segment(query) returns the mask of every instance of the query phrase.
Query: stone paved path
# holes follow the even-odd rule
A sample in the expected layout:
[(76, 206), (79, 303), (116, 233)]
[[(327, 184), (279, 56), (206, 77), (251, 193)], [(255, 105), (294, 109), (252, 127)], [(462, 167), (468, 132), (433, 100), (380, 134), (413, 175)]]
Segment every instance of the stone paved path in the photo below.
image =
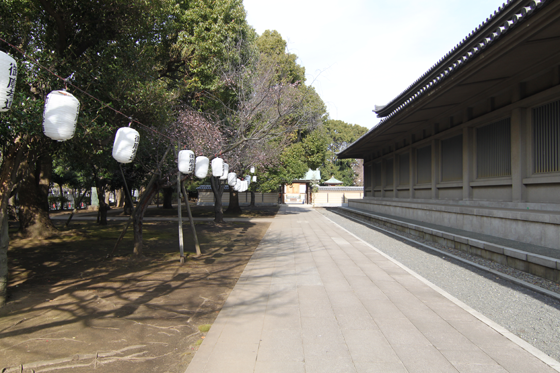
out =
[(457, 372), (467, 373), (530, 372), (560, 372), (560, 365), (537, 350), (492, 323), (455, 301), (442, 292), (315, 211), (305, 207), (284, 206), (271, 225), (188, 368), (186, 373), (328, 373)]

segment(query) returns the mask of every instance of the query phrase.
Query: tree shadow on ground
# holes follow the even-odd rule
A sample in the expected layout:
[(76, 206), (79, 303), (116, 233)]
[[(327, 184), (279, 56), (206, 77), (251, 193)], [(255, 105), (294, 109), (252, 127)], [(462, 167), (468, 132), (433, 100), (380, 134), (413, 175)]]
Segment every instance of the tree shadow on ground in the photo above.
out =
[[(139, 372), (152, 371), (184, 372), (194, 352), (194, 344), (201, 336), (198, 325), (211, 324), (267, 229), (268, 223), (234, 223), (218, 227), (211, 223), (195, 224), (204, 256), (196, 259), (189, 257), (184, 265), (179, 264), (177, 223), (149, 222), (144, 223), (145, 258), (132, 258), (132, 233), (128, 234), (112, 259), (105, 259), (121, 231), (123, 223), (111, 223), (104, 228), (91, 223), (74, 222), (72, 231), (62, 231), (59, 236), (40, 241), (13, 239), (9, 251), (10, 278), (8, 303), (0, 312), (0, 371), (22, 365), (27, 369), (47, 367), (61, 371), (86, 372), (91, 370)], [(186, 250), (195, 252), (189, 226), (184, 229)], [(232, 238), (243, 237), (243, 243), (235, 243)], [(211, 257), (212, 263), (205, 263)]]

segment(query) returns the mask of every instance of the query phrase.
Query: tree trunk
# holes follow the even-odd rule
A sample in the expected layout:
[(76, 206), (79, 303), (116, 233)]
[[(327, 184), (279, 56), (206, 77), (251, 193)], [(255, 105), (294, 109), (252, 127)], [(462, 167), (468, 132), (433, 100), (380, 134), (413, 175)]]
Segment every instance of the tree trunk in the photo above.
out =
[[(134, 208), (135, 207), (131, 204), (132, 198), (132, 196), (129, 198), (125, 196), (123, 199), (124, 199), (123, 214), (127, 215), (131, 215)], [(123, 194), (126, 194), (126, 192), (123, 192)]]
[(120, 188), (116, 190), (115, 193), (116, 198), (115, 205), (118, 208), (123, 208), (124, 204), (124, 197), (125, 191), (124, 193), (123, 188)]
[(103, 199), (106, 201), (104, 201), (108, 209), (110, 209), (110, 197), (111, 191), (109, 190), (107, 190), (105, 194), (105, 198)]
[(231, 213), (236, 213), (240, 214), (242, 211), (239, 204), (238, 193), (239, 192), (235, 191), (231, 186), (229, 190), (230, 195), (228, 208), (227, 208), (226, 212)]
[[(135, 209), (132, 216), (134, 233), (134, 248), (133, 253), (137, 256), (143, 255), (143, 242), (142, 233), (143, 217), (149, 203), (160, 188), (160, 184), (156, 182), (159, 172), (168, 153), (173, 148), (170, 145), (165, 152), (149, 182), (145, 192), (140, 196), (142, 196)], [(113, 250), (113, 253), (115, 251), (119, 241), (121, 240), (129, 225), (127, 225)]]
[(97, 223), (101, 225), (107, 225), (107, 212), (109, 208), (105, 201), (105, 183), (100, 179), (96, 177), (95, 181), (97, 192), (99, 203), (99, 207), (98, 214)]
[[(144, 212), (148, 205), (148, 203), (153, 197), (153, 193), (151, 196), (147, 196), (147, 192), (146, 195), (143, 195), (137, 206), (133, 211), (131, 218), (134, 224), (134, 254), (140, 256), (143, 252), (142, 225)], [(163, 163), (165, 160), (168, 153), (172, 148), (170, 145), (165, 152), (150, 180), (146, 189), (149, 190), (154, 190), (154, 194), (159, 191), (160, 185), (155, 182)], [(130, 219), (129, 221), (123, 230), (112, 251), (108, 256), (109, 257), (113, 255), (129, 227)], [(139, 210), (143, 210), (140, 213)]]
[(167, 187), (162, 188), (163, 194), (163, 208), (166, 209), (172, 209), (172, 196), (174, 189), (173, 187), (169, 186)]
[(35, 157), (30, 153), (27, 160), (21, 166), (26, 168), (24, 171), (24, 176), (19, 187), (19, 197), (20, 207), (19, 211), (20, 229), (24, 234), (30, 237), (43, 237), (48, 236), (57, 231), (49, 217), (48, 195), (52, 170), (52, 159), (50, 155)]
[(155, 195), (159, 189), (159, 185), (154, 182), (146, 189), (139, 202), (137, 207), (134, 212), (133, 219), (134, 241), (134, 248), (133, 253), (137, 256), (143, 256), (143, 218), (146, 210), (150, 202)]
[[(79, 197), (80, 198), (75, 198), (75, 196), (73, 194), (74, 200), (74, 208), (71, 213), (65, 224), (65, 227), (68, 227), (70, 223), (71, 220), (76, 212), (87, 192), (87, 187), (81, 194)], [(92, 186), (88, 187), (91, 188), (91, 187)]]
[(63, 188), (61, 184), (59, 184), (60, 200), (60, 210), (64, 210), (64, 197)]
[(256, 192), (252, 191), (250, 193), (251, 198), (250, 201), (250, 207), (255, 207), (256, 203), (255, 205), (255, 193)]
[(8, 274), (8, 269), (7, 254), (9, 243), (9, 238), (8, 231), (9, 225), (8, 202), (14, 185), (16, 181), (16, 176), (23, 156), (24, 146), (22, 146), (23, 139), (17, 138), (12, 145), (6, 147), (3, 156), (0, 172), (0, 308), (5, 304), (7, 296)]
[(214, 195), (214, 209), (215, 217), (214, 222), (219, 224), (224, 222), (223, 218), (222, 199), (223, 193), (225, 188), (225, 184), (220, 183), (219, 177), (212, 177), (210, 178), (211, 182), (211, 188)]
[(134, 207), (132, 204), (132, 196), (130, 196), (130, 198), (126, 196), (126, 191), (124, 191), (122, 192), (124, 201), (123, 212), (124, 215), (131, 215), (134, 208)]

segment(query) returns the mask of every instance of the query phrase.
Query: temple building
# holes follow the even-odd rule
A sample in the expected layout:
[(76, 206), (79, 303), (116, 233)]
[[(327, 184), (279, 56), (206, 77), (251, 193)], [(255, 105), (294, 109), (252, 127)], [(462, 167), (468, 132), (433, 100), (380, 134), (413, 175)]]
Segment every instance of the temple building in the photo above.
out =
[[(374, 107), (381, 122), (339, 154), (339, 158), (358, 158), (364, 160), (364, 198), (349, 201), (349, 208), (413, 222), (418, 222), (476, 233), (486, 237), (516, 241), (528, 247), (551, 249), (543, 257), (558, 259), (555, 265), (560, 269), (560, 154), (560, 1), (511, 0), (506, 3), (405, 90), (386, 105)], [(505, 248), (495, 241), (492, 245)]]

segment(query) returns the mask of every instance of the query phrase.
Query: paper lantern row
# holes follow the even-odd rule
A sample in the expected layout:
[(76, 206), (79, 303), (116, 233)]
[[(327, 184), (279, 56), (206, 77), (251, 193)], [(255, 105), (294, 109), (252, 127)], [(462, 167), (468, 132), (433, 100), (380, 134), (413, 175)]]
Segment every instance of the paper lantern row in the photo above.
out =
[[(74, 135), (79, 112), (80, 104), (76, 97), (64, 90), (56, 90), (49, 93), (46, 98), (43, 116), (43, 131), (46, 136), (54, 140), (64, 141), (71, 139)], [(0, 50), (0, 112), (8, 111), (12, 105), (14, 97), (17, 75), (17, 63), (13, 58)], [(113, 158), (119, 162), (125, 164), (133, 161), (138, 148), (140, 137), (138, 131), (128, 127), (123, 127), (118, 130), (115, 136), (112, 154)], [(194, 171), (197, 178), (205, 178), (208, 172), (209, 164), (208, 158), (203, 156), (195, 157), (194, 152), (186, 149), (178, 153), (178, 163), (179, 171), (186, 174), (190, 174)], [(220, 157), (212, 159), (212, 176), (225, 180), (232, 186), (229, 176), (229, 166)], [(250, 175), (243, 182), (250, 185)], [(254, 173), (255, 168), (251, 166), (251, 173)], [(234, 172), (233, 179), (237, 177)], [(252, 181), (256, 181), (255, 175)]]
[[(73, 95), (68, 92), (62, 90), (58, 90), (49, 93), (46, 98), (43, 116), (43, 131), (46, 136), (55, 140), (64, 141), (73, 137), (79, 111), (80, 103)], [(17, 63), (12, 57), (5, 53), (0, 51), (0, 112), (8, 111), (12, 106), (15, 93), (17, 78)]]
[[(240, 192), (245, 192), (248, 188), (251, 182), (251, 176), (247, 175), (244, 179), (241, 179), (237, 178), (237, 174), (235, 173), (229, 173), (227, 177), (228, 183), (229, 186), (233, 188), (233, 190)], [(256, 176), (254, 176), (252, 181), (256, 181)]]
[[(49, 93), (46, 97), (43, 118), (43, 131), (46, 136), (54, 140), (63, 141), (71, 139), (74, 135), (79, 112), (80, 104), (76, 97), (64, 90), (56, 90)], [(8, 111), (12, 105), (14, 97), (17, 75), (17, 64), (14, 58), (0, 50), (0, 112)], [(123, 164), (133, 162), (139, 145), (140, 135), (135, 129), (124, 127), (118, 130), (115, 136), (112, 154), (113, 158)], [(205, 178), (208, 172), (209, 162), (207, 157), (195, 157), (194, 152), (189, 150), (179, 151), (178, 159), (179, 171), (186, 174), (194, 172), (196, 177)], [(228, 179), (229, 166), (220, 157), (212, 159), (212, 176), (219, 177), (221, 181)], [(251, 173), (254, 173), (254, 167), (251, 167)], [(249, 178), (246, 183), (251, 183)], [(252, 177), (254, 182), (256, 177)]]
[[(194, 152), (190, 150), (181, 150), (178, 154), (178, 168), (181, 173), (190, 174), (194, 172), (196, 177), (202, 179), (208, 175), (209, 164), (209, 160), (207, 157), (201, 156), (195, 158)], [(219, 180), (227, 180), (229, 171), (229, 165), (220, 158), (219, 157), (213, 159), (211, 163), (212, 171), (212, 176), (221, 178)]]
[[(49, 93), (46, 98), (43, 115), (43, 131), (46, 136), (54, 140), (61, 141), (65, 141), (71, 139), (74, 135), (79, 112), (80, 104), (77, 98), (70, 93), (64, 90), (56, 90)], [(12, 57), (5, 53), (0, 51), (0, 112), (8, 111), (12, 106), (14, 97), (17, 75), (17, 66), (16, 62)], [(120, 128), (115, 137), (112, 155), (120, 163), (131, 163), (135, 157), (139, 142), (140, 137), (138, 132), (131, 128)]]

